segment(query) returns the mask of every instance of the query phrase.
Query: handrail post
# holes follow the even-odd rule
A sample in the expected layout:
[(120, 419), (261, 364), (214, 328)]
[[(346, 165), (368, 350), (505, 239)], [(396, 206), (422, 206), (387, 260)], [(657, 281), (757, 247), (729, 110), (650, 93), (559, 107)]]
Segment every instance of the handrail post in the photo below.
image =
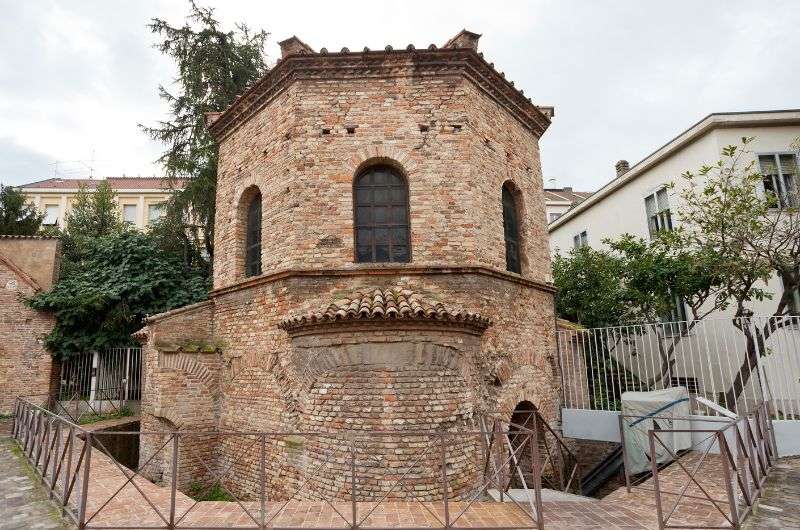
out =
[(60, 421), (56, 419), (55, 445), (54, 449), (53, 460), (51, 484), (49, 492), (49, 498), (52, 499), (57, 487), (57, 482), (58, 478), (57, 473), (58, 467), (57, 462), (61, 446), (61, 438), (62, 430)]
[(534, 498), (536, 510), (535, 518), (538, 530), (544, 530), (544, 521), (542, 504), (541, 487), (542, 482), (541, 478), (542, 472), (539, 450), (538, 433), (538, 426), (535, 425), (532, 433), (531, 454), (534, 479)]
[(663, 519), (662, 503), (658, 475), (658, 461), (655, 448), (655, 441), (656, 431), (652, 430), (648, 430), (649, 446), (651, 458), (651, 465), (653, 480), (659, 529), (665, 528), (665, 523)]
[(623, 414), (621, 411), (619, 417), (618, 415), (622, 455), (626, 489), (627, 493), (631, 493), (631, 485), (629, 471), (625, 436), (624, 431), (624, 419)]
[(717, 431), (716, 438), (717, 436), (723, 467), (723, 474), (730, 510), (732, 528), (740, 529), (738, 508), (734, 494), (731, 474), (729, 466), (732, 458), (729, 447), (725, 438), (724, 431)]
[(92, 432), (88, 430), (85, 434), (85, 438), (84, 442), (86, 451), (83, 466), (84, 466), (81, 487), (81, 496), (79, 502), (79, 510), (78, 525), (80, 530), (84, 530), (86, 527), (86, 514), (88, 491), (88, 486), (90, 474), (90, 470), (92, 446)]
[(65, 473), (63, 486), (62, 505), (62, 517), (66, 512), (66, 508), (68, 501), (67, 497), (69, 488), (70, 478), (70, 473), (72, 470), (72, 458), (74, 450), (74, 442), (75, 436), (74, 431), (74, 427), (70, 424), (68, 438), (65, 447), (68, 443), (69, 447), (67, 455), (67, 464), (65, 469)]
[(266, 501), (265, 481), (266, 467), (266, 433), (261, 433), (260, 448), (260, 508), (261, 512), (260, 519), (260, 528), (265, 529)]
[(20, 402), (19, 398), (16, 398), (14, 406), (14, 412), (12, 422), (12, 437), (15, 438), (17, 437), (17, 425), (18, 421), (17, 419), (20, 406)]
[(351, 515), (352, 517), (351, 528), (355, 529), (358, 528), (357, 515), (356, 486), (356, 467), (355, 444), (355, 440), (351, 439), (350, 443), (351, 459)]
[(179, 432), (173, 432), (173, 446), (171, 468), (171, 478), (170, 501), (170, 519), (169, 528), (175, 528), (175, 509), (178, 475), (179, 442)]
[(448, 487), (446, 461), (446, 448), (445, 433), (441, 433), (439, 436), (441, 447), (441, 464), (442, 482), (444, 506), (445, 528), (451, 528), (450, 523), (449, 510)]

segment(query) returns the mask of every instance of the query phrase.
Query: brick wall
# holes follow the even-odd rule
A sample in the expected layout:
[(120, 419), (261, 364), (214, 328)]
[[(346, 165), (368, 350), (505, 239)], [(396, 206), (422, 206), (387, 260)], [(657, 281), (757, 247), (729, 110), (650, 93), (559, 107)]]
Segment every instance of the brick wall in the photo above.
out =
[(59, 242), (53, 239), (29, 239), (5, 237), (0, 236), (0, 414), (13, 413), (15, 399), (20, 396), (47, 394), (58, 387), (59, 367), (42, 345), (43, 338), (51, 331), (55, 323), (54, 315), (29, 309), (22, 299), (34, 295), (42, 283), (49, 288), (57, 271)]

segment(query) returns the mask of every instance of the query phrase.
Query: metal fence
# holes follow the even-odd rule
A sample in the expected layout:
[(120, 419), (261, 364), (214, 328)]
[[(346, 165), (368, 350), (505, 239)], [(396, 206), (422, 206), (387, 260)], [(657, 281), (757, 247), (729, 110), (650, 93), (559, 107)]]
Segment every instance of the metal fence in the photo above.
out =
[(110, 348), (103, 352), (90, 352), (71, 357), (62, 361), (59, 394), (59, 399), (63, 401), (83, 401), (91, 403), (110, 400), (125, 404), (130, 401), (139, 401), (141, 393), (142, 360), (140, 347), (123, 347), (119, 348)]
[[(563, 452), (541, 450), (553, 441), (540, 436), (549, 432), (543, 418), (535, 410), (518, 424), (484, 417), (476, 430), (430, 431), (244, 432), (197, 431), (157, 432), (91, 432), (52, 411), (53, 399), (35, 400), (20, 397), (16, 402), (13, 434), (51, 496), (78, 528), (285, 528), (298, 528), (296, 501), (307, 504), (300, 511), (327, 511), (329, 518), (320, 528), (381, 528), (392, 525), (379, 514), (388, 503), (399, 502), (387, 511), (416, 509), (403, 528), (452, 528), (462, 526), (498, 528), (491, 518), (481, 527), (486, 505), (502, 508), (503, 528), (543, 528), (542, 505), (542, 480), (546, 475), (554, 486), (568, 491), (579, 479), (576, 466), (564, 468)], [(121, 437), (136, 437), (151, 448), (140, 453), (139, 465), (129, 469), (116, 462), (106, 445)], [(202, 503), (210, 499), (228, 501), (223, 510), (218, 503)], [(298, 437), (306, 449), (297, 450)], [(215, 442), (209, 453), (207, 441)]]
[[(763, 401), (750, 412), (734, 419), (724, 417), (708, 418), (697, 424), (697, 418), (621, 415), (619, 420), (626, 488), (629, 493), (636, 488), (652, 489), (656, 503), (656, 512), (659, 528), (688, 528), (686, 517), (691, 519), (691, 528), (741, 528), (742, 523), (752, 511), (756, 501), (764, 492), (766, 481), (776, 458), (775, 438), (767, 404)], [(651, 473), (637, 477), (629, 473), (626, 438), (626, 430), (638, 428), (646, 434), (648, 447), (644, 448), (651, 464)], [(674, 435), (690, 434), (693, 441), (688, 449), (677, 451), (674, 446)], [(693, 516), (702, 505), (713, 506), (712, 514), (718, 514), (716, 520), (699, 520)], [(674, 423), (674, 427), (663, 427)], [(642, 424), (644, 418), (649, 422)]]
[(775, 419), (800, 419), (800, 317), (753, 317), (746, 319), (710, 319), (558, 331), (558, 346), (563, 379), (565, 407), (600, 410), (620, 410), (621, 394), (626, 391), (646, 391), (676, 386), (686, 387), (691, 394), (706, 399), (733, 411), (751, 409), (766, 400)]

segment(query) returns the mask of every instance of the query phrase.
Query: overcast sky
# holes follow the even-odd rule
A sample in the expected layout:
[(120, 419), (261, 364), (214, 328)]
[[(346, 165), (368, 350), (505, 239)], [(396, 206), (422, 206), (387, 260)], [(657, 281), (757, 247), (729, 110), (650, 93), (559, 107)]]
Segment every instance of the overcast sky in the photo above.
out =
[[(558, 186), (571, 185), (580, 190), (594, 190), (614, 176), (613, 162), (626, 157), (632, 164), (710, 112), (800, 108), (800, 1), (653, 1), (545, 0), (520, 2), (501, 1), (303, 1), (288, 2), (206, 1), (217, 7), (217, 17), (229, 26), (239, 20), (272, 33), (267, 52), (271, 64), (278, 55), (277, 41), (295, 34), (316, 49), (405, 47), (410, 42), (418, 47), (443, 43), (463, 27), (482, 34), (481, 52), (540, 105), (555, 105), (556, 117), (540, 143), (545, 180), (555, 176)], [(128, 0), (63, 1), (29, 0), (0, 0), (3, 16), (0, 25), (0, 183), (19, 184), (53, 176), (87, 177), (91, 166), (97, 176), (162, 174), (155, 162), (161, 148), (138, 131), (137, 123), (152, 123), (166, 112), (155, 92), (158, 83), (168, 83), (175, 74), (170, 63), (151, 47), (155, 41), (145, 25), (155, 15), (181, 24), (188, 8), (184, 1)]]

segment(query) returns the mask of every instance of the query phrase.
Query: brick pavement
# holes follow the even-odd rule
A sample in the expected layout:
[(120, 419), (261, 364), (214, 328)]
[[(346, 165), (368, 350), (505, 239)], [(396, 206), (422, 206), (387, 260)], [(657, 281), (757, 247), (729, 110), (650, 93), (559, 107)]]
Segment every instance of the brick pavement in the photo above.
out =
[(752, 516), (746, 522), (745, 528), (752, 529), (800, 529), (800, 456), (783, 458), (776, 464), (767, 481), (765, 493), (759, 500)]
[(66, 529), (71, 527), (64, 522), (59, 515), (55, 505), (48, 500), (44, 491), (36, 482), (32, 470), (17, 449), (16, 443), (11, 439), (0, 434), (0, 529)]

